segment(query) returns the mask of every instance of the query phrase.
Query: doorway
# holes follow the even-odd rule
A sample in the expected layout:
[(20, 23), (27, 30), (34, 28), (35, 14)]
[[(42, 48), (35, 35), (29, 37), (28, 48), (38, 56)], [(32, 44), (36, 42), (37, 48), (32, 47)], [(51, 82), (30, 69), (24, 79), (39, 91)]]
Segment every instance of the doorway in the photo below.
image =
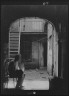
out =
[(46, 34), (41, 34), (37, 33), (39, 34), (33, 34), (29, 33), (27, 34), (21, 34), (20, 43), (20, 52), (22, 56), (22, 60), (26, 63), (26, 68), (28, 65), (28, 68), (32, 68), (30, 66), (34, 67), (33, 66), (35, 67), (33, 68), (38, 68), (39, 69), (41, 67), (47, 67), (47, 45), (46, 38)]
[[(59, 47), (55, 45), (58, 44), (57, 41), (56, 36), (57, 38), (56, 30), (52, 30), (55, 29), (51, 23), (50, 22), (46, 21), (48, 22), (47, 25), (47, 27), (46, 25), (44, 29), (44, 24), (46, 23), (39, 23), (42, 22), (42, 21), (34, 23), (31, 23), (23, 21), (21, 23), (21, 19), (20, 22), (20, 28), (21, 28), (18, 35), (18, 37), (19, 35), (18, 40), (17, 42), (19, 46), (18, 48), (20, 49), (18, 50), (22, 57), (22, 61), (23, 61), (25, 65), (25, 69), (32, 69), (30, 70), (25, 70), (25, 75), (26, 73), (25, 81), (27, 82), (24, 82), (26, 88), (26, 84), (28, 84), (27, 81), (29, 82), (30, 80), (30, 82), (34, 80), (35, 82), (34, 86), (36, 83), (36, 81), (38, 81), (37, 84), (39, 81), (43, 82), (45, 81), (44, 85), (43, 86), (44, 87), (45, 84), (45, 87), (47, 87), (47, 82), (48, 84), (48, 88), (49, 86), (49, 77), (50, 79), (53, 75), (52, 74), (52, 70), (53, 66), (51, 65), (54, 65), (54, 72), (55, 76), (58, 76), (58, 58), (57, 60), (58, 54), (57, 55), (58, 51), (58, 48), (56, 47)], [(31, 25), (33, 24), (33, 30), (31, 30), (33, 32), (30, 32), (30, 29), (32, 28)], [(47, 69), (41, 69), (44, 68), (47, 67)], [(38, 86), (35, 87), (37, 87), (40, 86), (41, 82)], [(36, 24), (39, 25), (39, 26), (36, 26)], [(43, 27), (41, 27), (42, 24)], [(42, 28), (43, 30), (40, 29)], [(42, 84), (41, 86), (42, 88)], [(32, 70), (33, 69), (35, 70)]]
[(31, 60), (31, 53), (32, 47), (32, 43), (29, 38), (28, 35), (21, 35), (20, 44), (20, 51), (22, 58), (23, 61), (26, 61)]

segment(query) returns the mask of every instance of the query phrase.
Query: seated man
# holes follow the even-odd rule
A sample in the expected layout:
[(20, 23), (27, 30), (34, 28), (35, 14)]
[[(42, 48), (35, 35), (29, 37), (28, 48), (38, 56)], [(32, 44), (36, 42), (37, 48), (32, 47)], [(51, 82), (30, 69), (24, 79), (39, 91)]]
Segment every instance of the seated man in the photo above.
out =
[(10, 77), (14, 77), (18, 78), (17, 84), (16, 87), (17, 88), (21, 87), (23, 82), (24, 76), (24, 71), (21, 70), (19, 66), (19, 55), (16, 55), (14, 61), (11, 61), (8, 68), (9, 73)]

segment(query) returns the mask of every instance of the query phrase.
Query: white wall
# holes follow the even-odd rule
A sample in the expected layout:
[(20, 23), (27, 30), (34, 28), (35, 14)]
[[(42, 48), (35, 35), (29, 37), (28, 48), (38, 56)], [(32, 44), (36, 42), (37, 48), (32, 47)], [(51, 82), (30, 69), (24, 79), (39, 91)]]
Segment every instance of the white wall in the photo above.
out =
[(44, 32), (44, 28), (45, 20), (38, 18), (32, 17), (34, 18), (21, 18), (13, 22), (11, 26), (10, 27), (11, 31), (15, 32), (19, 32), (17, 31), (22, 32)]
[(50, 24), (48, 24), (48, 29), (47, 33), (48, 31), (47, 38), (47, 70), (50, 75), (52, 74), (52, 25)]
[(54, 34), (54, 76), (57, 76), (58, 78), (58, 34), (56, 32), (55, 27), (53, 32)]
[(52, 25), (50, 24), (48, 24), (48, 30), (47, 39), (48, 37), (47, 44), (47, 70), (50, 75), (52, 72), (52, 65), (54, 65), (53, 70), (53, 75), (58, 77), (58, 35), (55, 29), (55, 28), (54, 26), (54, 31)]

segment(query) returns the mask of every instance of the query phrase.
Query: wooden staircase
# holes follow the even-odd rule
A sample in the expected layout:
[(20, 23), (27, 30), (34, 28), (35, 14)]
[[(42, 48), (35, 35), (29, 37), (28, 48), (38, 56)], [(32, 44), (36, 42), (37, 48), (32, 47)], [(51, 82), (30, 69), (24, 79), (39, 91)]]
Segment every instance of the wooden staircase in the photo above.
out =
[(14, 59), (14, 58), (16, 54), (19, 54), (20, 50), (20, 32), (9, 32), (9, 59)]

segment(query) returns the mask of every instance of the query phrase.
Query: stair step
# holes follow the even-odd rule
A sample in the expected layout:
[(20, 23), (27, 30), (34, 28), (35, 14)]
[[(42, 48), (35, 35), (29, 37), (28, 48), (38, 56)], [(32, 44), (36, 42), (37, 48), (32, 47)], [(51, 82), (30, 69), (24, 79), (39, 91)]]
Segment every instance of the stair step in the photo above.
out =
[(20, 46), (17, 44), (10, 44), (10, 46)]
[(9, 50), (11, 48), (19, 48), (19, 46), (9, 46)]
[(16, 39), (20, 37), (10, 37), (10, 39), (14, 38), (13, 39), (15, 38)]
[(19, 43), (11, 43), (8, 45), (15, 46), (19, 45)]
[(18, 43), (13, 42), (13, 43), (8, 44), (10, 45), (19, 45), (19, 43)]
[(11, 34), (8, 36), (19, 36), (19, 34)]
[(9, 40), (9, 42), (18, 42), (19, 44), (19, 40)]
[(18, 51), (18, 49), (12, 49), (9, 51)]
[(14, 44), (10, 43), (9, 46), (19, 46), (19, 44)]
[(8, 49), (11, 49), (9, 50), (14, 49), (19, 49), (15, 47), (12, 47)]
[(14, 39), (16, 40), (11, 39), (13, 40), (8, 39), (10, 40), (8, 41), (19, 42), (19, 38), (18, 40)]
[(19, 40), (19, 38), (10, 38), (10, 42), (12, 40)]
[(12, 43), (9, 44), (13, 45), (18, 45), (18, 43), (14, 43), (16, 42)]
[(14, 35), (16, 36), (12, 35), (14, 36), (9, 36), (9, 38), (19, 38), (19, 35)]
[(19, 53), (15, 53), (17, 54), (9, 54), (10, 56), (14, 56)]
[(18, 32), (14, 32), (10, 31), (10, 33), (20, 33)]
[(16, 34), (20, 32), (10, 32), (11, 35), (11, 33)]
[(18, 48), (9, 48), (9, 50), (15, 49), (18, 50)]
[(15, 48), (13, 47), (18, 48), (20, 47), (18, 46), (9, 46), (9, 48), (11, 47)]
[(19, 36), (11, 36), (8, 38), (19, 38)]
[(8, 47), (20, 47), (17, 45), (11, 45)]
[(14, 44), (12, 45), (18, 45), (19, 43), (18, 41), (18, 43), (14, 41), (15, 42), (13, 42), (8, 45), (12, 44), (10, 45)]
[(9, 47), (9, 50), (15, 50), (16, 48), (16, 50), (20, 48), (17, 47)]
[(14, 42), (16, 41), (12, 42), (8, 42), (11, 44), (19, 44), (19, 42)]
[(8, 34), (19, 34), (19, 32), (11, 32)]
[(9, 35), (9, 59), (14, 59), (14, 57), (17, 53), (18, 55), (19, 49), (19, 45), (20, 33), (18, 32), (10, 32)]
[(19, 52), (17, 51), (9, 51), (12, 52)]
[(9, 52), (9, 54), (14, 54), (12, 55), (17, 54), (18, 54), (18, 52)]
[(10, 54), (10, 56), (13, 55), (17, 55), (15, 54)]
[(9, 37), (13, 38), (16, 37), (17, 38), (18, 37), (19, 39), (19, 35), (10, 35)]
[(19, 43), (19, 41), (10, 41), (11, 44), (15, 44)]
[(10, 52), (8, 53), (13, 55), (15, 54), (18, 54), (18, 52)]

